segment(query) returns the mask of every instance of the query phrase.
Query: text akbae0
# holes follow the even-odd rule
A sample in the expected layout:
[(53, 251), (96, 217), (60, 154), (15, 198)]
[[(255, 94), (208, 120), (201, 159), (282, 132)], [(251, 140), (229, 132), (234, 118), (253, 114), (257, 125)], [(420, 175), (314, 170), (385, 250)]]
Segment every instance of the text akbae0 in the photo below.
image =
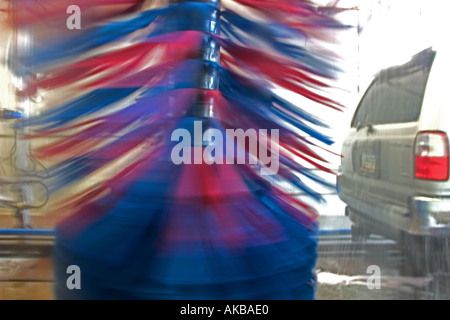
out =
[(254, 304), (227, 304), (224, 306), (199, 306), (191, 304), (186, 304), (188, 305), (180, 307), (180, 315), (204, 315), (211, 318), (214, 314), (233, 315), (265, 315), (269, 314), (269, 309), (268, 305)]

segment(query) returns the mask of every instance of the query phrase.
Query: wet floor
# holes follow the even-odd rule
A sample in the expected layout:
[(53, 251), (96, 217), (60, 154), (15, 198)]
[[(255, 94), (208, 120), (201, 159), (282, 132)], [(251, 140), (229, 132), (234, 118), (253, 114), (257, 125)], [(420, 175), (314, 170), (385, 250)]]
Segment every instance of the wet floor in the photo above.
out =
[[(381, 252), (373, 253), (367, 252), (361, 256), (352, 256), (345, 252), (341, 257), (323, 257), (318, 260), (317, 268), (318, 288), (316, 294), (316, 299), (321, 300), (450, 300), (450, 274), (440, 273), (416, 275), (411, 275), (407, 268), (405, 259), (400, 254), (394, 255), (385, 255)], [(379, 273), (379, 281), (378, 283), (373, 265)]]
[[(316, 293), (316, 300), (427, 300), (450, 299), (450, 275), (439, 274), (424, 276), (409, 276), (403, 271), (404, 261), (401, 255), (383, 250), (379, 252), (370, 252), (360, 253), (340, 251), (332, 255), (325, 254), (318, 259), (317, 268), (318, 287)], [(0, 300), (53, 300), (53, 278), (51, 261), (48, 257), (28, 258), (2, 257), (0, 261)], [(375, 283), (373, 277), (374, 273), (368, 272), (369, 266), (379, 266), (380, 276), (379, 288), (374, 288)]]
[[(360, 246), (352, 242), (348, 234), (335, 234), (333, 230), (346, 230), (349, 226), (348, 221), (341, 217), (335, 217), (330, 221), (321, 221), (324, 228), (330, 227), (331, 234), (321, 235), (319, 243), (319, 257), (316, 269), (318, 284), (316, 295), (316, 300), (434, 300), (441, 299), (450, 300), (450, 274), (433, 274), (414, 276), (408, 273), (405, 268), (407, 264), (404, 257), (395, 242), (378, 237), (374, 238)], [(17, 240), (11, 236), (2, 236), (0, 244), (0, 300), (54, 300), (53, 289), (53, 269), (49, 255), (52, 243), (51, 237), (40, 236), (35, 239), (25, 241)], [(374, 266), (379, 267), (379, 288), (370, 288), (374, 279), (369, 267)]]
[(51, 261), (47, 258), (2, 258), (0, 261), (0, 300), (53, 300), (53, 278)]

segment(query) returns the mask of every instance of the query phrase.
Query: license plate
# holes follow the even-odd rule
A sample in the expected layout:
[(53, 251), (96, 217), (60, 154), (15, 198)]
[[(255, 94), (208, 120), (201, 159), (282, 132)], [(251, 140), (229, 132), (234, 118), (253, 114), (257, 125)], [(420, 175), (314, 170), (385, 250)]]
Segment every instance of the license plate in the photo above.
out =
[(363, 153), (361, 156), (361, 171), (369, 173), (372, 173), (376, 171), (377, 169), (377, 158), (375, 154), (369, 154)]

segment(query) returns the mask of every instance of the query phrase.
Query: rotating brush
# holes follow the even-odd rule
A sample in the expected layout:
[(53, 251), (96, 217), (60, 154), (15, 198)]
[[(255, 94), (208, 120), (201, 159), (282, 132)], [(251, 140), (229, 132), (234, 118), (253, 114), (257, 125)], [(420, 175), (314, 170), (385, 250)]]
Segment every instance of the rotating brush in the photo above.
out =
[[(108, 13), (82, 24), (82, 29), (49, 38), (43, 31), (35, 42), (30, 55), (21, 56), (17, 75), (29, 69), (38, 74), (29, 87), (34, 92), (76, 92), (62, 102), (49, 105), (17, 124), (16, 128), (30, 128), (28, 139), (59, 137), (54, 141), (33, 151), (35, 156), (55, 163), (45, 173), (50, 192), (61, 194), (105, 169), (110, 169), (106, 177), (66, 197), (55, 210), (64, 217), (57, 225), (54, 249), (55, 291), (58, 299), (313, 299), (316, 287), (315, 269), (318, 243), (317, 212), (313, 205), (301, 201), (282, 186), (288, 184), (320, 202), (323, 198), (306, 180), (332, 187), (324, 178), (308, 168), (304, 163), (331, 174), (326, 157), (316, 150), (332, 145), (333, 139), (322, 132), (326, 123), (302, 105), (286, 100), (276, 89), (282, 89), (303, 97), (309, 107), (343, 110), (343, 106), (327, 92), (336, 86), (337, 57), (319, 47), (309, 48), (306, 43), (330, 40), (329, 31), (348, 28), (309, 1), (297, 0), (173, 1), (162, 6), (151, 6), (139, 0), (73, 0), (70, 4), (79, 5), (82, 11), (108, 7)], [(51, 23), (65, 15), (60, 0), (15, 0), (12, 13), (16, 29)], [(77, 265), (82, 275), (82, 290), (71, 290), (66, 287), (67, 267)], [(237, 134), (244, 133), (244, 139), (239, 141)]]

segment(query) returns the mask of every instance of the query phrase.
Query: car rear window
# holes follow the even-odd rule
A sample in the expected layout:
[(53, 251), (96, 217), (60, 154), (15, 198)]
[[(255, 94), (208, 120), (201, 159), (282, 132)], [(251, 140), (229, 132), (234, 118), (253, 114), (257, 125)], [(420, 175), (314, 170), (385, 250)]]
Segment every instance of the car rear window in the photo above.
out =
[(418, 67), (407, 71), (401, 69), (397, 72), (382, 73), (379, 77), (375, 79), (366, 92), (359, 105), (351, 124), (352, 127), (364, 126), (378, 124), (400, 123), (418, 121), (420, 114), (425, 88), (429, 73), (430, 68), (422, 68)]

